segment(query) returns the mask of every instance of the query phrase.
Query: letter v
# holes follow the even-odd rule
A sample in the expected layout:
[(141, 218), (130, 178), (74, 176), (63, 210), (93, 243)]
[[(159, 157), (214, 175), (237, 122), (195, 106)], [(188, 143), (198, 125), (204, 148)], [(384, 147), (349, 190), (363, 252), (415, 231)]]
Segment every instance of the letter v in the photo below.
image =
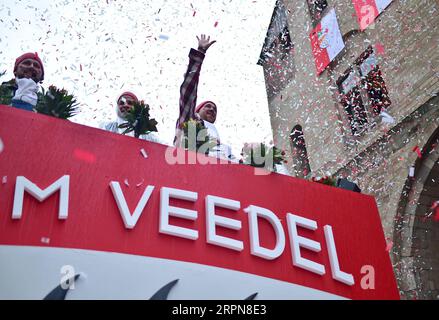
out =
[(143, 194), (135, 209), (133, 214), (131, 214), (120, 186), (119, 182), (115, 181), (110, 181), (110, 187), (118, 207), (126, 228), (129, 229), (133, 229), (135, 226), (140, 216), (154, 189), (154, 186), (148, 185)]

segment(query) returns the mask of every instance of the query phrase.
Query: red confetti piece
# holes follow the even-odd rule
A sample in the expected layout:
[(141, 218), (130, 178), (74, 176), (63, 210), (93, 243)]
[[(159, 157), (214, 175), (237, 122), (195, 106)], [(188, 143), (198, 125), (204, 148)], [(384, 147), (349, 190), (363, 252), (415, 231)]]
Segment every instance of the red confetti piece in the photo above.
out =
[(386, 252), (390, 252), (390, 250), (391, 250), (393, 246), (393, 242), (390, 238), (386, 238), (387, 242), (386, 249), (385, 248)]
[(380, 43), (376, 43), (375, 46), (376, 50), (378, 54), (383, 55), (385, 54), (385, 51), (384, 46)]
[(196, 13), (196, 11), (193, 12), (193, 17), (195, 17)]
[(218, 23), (218, 21), (216, 21), (214, 25), (214, 27), (217, 27)]
[(418, 158), (422, 158), (422, 154), (420, 149), (419, 146), (415, 146), (412, 151), (417, 153), (418, 157)]
[(433, 210), (434, 214), (434, 221), (439, 221), (439, 200), (434, 202), (431, 208)]
[(96, 158), (95, 155), (87, 151), (79, 149), (75, 149), (74, 152), (74, 157), (78, 159), (79, 160), (89, 163), (93, 163), (96, 162)]

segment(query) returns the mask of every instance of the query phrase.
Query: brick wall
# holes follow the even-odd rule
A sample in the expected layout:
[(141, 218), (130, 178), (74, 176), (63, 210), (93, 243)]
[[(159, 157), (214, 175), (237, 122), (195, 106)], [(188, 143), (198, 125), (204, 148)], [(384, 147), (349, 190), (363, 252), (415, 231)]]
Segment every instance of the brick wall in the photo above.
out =
[[(347, 177), (358, 184), (363, 191), (376, 197), (386, 237), (393, 239), (399, 247), (396, 253), (407, 252), (406, 256), (393, 254), (392, 258), (399, 267), (410, 272), (396, 272), (407, 275), (399, 279), (402, 295), (409, 298), (416, 292), (417, 297), (437, 298), (439, 266), (438, 257), (439, 246), (425, 247), (437, 242), (437, 228), (426, 233), (421, 230), (419, 219), (407, 218), (407, 210), (411, 206), (423, 213), (431, 200), (436, 197), (439, 201), (438, 187), (426, 185), (428, 191), (421, 195), (421, 191), (413, 190), (408, 175), (410, 166), (417, 164), (417, 172), (424, 172), (425, 177), (414, 177), (425, 180), (428, 175), (427, 164), (417, 160), (417, 154), (412, 151), (414, 146), (424, 147), (439, 128), (439, 55), (439, 3), (435, 0), (394, 0), (384, 12), (364, 32), (360, 32), (351, 0), (328, 1), (329, 8), (335, 8), (346, 47), (321, 75), (317, 76), (309, 38), (309, 34), (313, 28), (306, 1), (284, 1), (289, 13), (288, 20), (291, 39), (294, 45), (294, 78), (282, 91), (272, 94), (268, 104), (275, 143), (286, 150), (291, 164), (289, 134), (292, 128), (299, 123), (303, 128), (311, 169), (315, 175), (328, 174)], [(337, 80), (369, 46), (382, 48), (376, 54), (392, 103), (388, 111), (397, 121), (392, 125), (383, 123), (379, 117), (375, 118), (376, 123), (357, 139), (352, 135), (346, 114), (338, 99)], [(406, 241), (398, 240), (395, 235), (398, 231), (399, 218), (407, 220), (404, 224)], [(408, 257), (410, 261), (402, 265), (402, 260)], [(436, 272), (427, 272), (424, 268), (431, 268)], [(416, 187), (423, 190), (425, 186), (421, 184)], [(416, 193), (419, 199), (410, 199)], [(415, 259), (416, 254), (422, 258)]]

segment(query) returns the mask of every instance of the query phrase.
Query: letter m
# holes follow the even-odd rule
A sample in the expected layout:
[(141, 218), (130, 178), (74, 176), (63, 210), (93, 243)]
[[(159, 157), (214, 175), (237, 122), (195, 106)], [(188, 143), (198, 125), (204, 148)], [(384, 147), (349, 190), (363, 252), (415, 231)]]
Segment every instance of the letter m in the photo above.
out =
[(41, 202), (50, 196), (58, 190), (60, 190), (60, 197), (58, 219), (67, 219), (68, 215), (69, 187), (70, 175), (64, 175), (59, 179), (43, 190), (36, 185), (32, 182), (23, 176), (17, 176), (16, 181), (14, 198), (12, 215), (12, 219), (21, 219), (22, 214), (24, 193), (26, 191), (36, 199)]

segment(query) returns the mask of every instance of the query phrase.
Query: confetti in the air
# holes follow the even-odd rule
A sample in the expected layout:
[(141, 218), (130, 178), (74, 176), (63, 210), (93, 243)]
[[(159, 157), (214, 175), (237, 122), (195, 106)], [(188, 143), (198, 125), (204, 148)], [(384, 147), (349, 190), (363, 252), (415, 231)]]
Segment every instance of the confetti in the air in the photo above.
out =
[(148, 156), (145, 150), (143, 149), (144, 148), (140, 149), (140, 151), (142, 155), (144, 158), (148, 158)]
[(395, 123), (395, 119), (385, 111), (383, 109), (380, 114), (381, 118), (382, 116), (382, 121), (385, 123), (393, 124)]
[(435, 201), (431, 207), (431, 208), (433, 211), (434, 217), (434, 221), (439, 221), (439, 200), (437, 201)]
[(0, 137), (0, 154), (4, 149), (4, 145), (2, 140)]
[(129, 185), (130, 187), (129, 182), (127, 178), (124, 180), (125, 185), (129, 187)]
[(159, 37), (160, 39), (165, 40), (169, 40), (169, 36), (161, 34)]
[(2, 179), (2, 184), (6, 184), (7, 182), (7, 176), (3, 176)]
[(409, 169), (409, 177), (413, 178), (415, 175), (415, 167), (413, 166), (412, 165)]
[(422, 153), (420, 148), (418, 147), (420, 146), (415, 146), (412, 150), (412, 151), (417, 153), (418, 158), (422, 158)]
[(387, 242), (385, 250), (386, 252), (390, 252), (393, 246), (393, 242), (390, 238), (386, 238), (386, 242)]
[(375, 47), (377, 54), (382, 55), (386, 54), (385, 53), (384, 47), (383, 44), (379, 43), (377, 43), (376, 42)]
[(50, 238), (44, 237), (41, 238), (41, 243), (48, 244), (50, 243)]
[(142, 179), (142, 181), (136, 184), (136, 187), (140, 187), (144, 182), (144, 179)]

